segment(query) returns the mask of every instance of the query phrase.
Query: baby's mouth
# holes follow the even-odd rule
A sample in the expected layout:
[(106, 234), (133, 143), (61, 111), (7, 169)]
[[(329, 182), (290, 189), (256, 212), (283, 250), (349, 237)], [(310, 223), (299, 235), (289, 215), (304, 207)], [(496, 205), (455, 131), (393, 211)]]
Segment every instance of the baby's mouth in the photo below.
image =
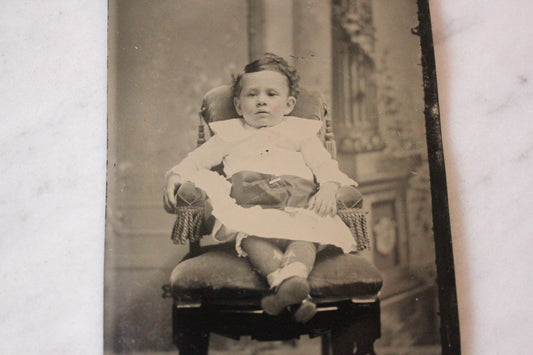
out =
[(269, 112), (265, 110), (260, 110), (255, 113), (259, 114), (268, 114)]

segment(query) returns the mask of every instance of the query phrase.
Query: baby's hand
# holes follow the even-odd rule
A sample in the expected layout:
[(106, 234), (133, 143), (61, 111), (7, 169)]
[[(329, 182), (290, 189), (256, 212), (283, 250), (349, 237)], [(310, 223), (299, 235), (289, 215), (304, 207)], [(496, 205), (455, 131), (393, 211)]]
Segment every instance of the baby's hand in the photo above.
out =
[(328, 215), (335, 216), (337, 212), (337, 207), (336, 194), (339, 188), (339, 184), (332, 182), (327, 182), (320, 185), (318, 192), (310, 199), (308, 209), (314, 210), (319, 216), (324, 217)]
[(167, 180), (163, 198), (165, 210), (169, 213), (173, 213), (176, 206), (176, 197), (175, 195), (177, 190), (182, 183), (181, 176), (176, 174), (170, 174), (167, 178)]

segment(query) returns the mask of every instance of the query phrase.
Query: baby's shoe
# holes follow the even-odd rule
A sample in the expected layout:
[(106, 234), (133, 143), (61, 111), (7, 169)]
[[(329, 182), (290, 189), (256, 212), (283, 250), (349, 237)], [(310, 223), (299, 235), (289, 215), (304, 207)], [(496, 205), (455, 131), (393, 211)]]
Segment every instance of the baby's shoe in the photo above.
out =
[(261, 301), (262, 308), (268, 315), (278, 315), (287, 307), (301, 302), (306, 299), (310, 291), (310, 287), (306, 278), (295, 276), (283, 281), (279, 287), (276, 293), (264, 297)]
[(296, 322), (302, 323), (306, 323), (314, 317), (317, 312), (316, 304), (312, 300), (309, 294), (301, 303), (294, 313), (293, 317)]

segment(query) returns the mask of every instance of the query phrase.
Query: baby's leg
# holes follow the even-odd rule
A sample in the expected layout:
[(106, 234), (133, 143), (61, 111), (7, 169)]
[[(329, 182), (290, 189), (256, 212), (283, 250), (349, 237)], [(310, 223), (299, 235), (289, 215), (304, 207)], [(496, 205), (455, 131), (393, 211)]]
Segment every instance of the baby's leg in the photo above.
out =
[(285, 267), (291, 264), (296, 263), (303, 264), (305, 267), (306, 278), (312, 269), (315, 261), (317, 248), (314, 243), (306, 241), (290, 241), (287, 247), (283, 256), (282, 262), (282, 266)]
[(246, 252), (251, 263), (260, 275), (266, 278), (273, 272), (279, 269), (282, 260), (283, 254), (279, 247), (276, 246), (272, 240), (253, 236), (249, 236), (242, 240), (241, 245)]
[(306, 279), (313, 267), (316, 255), (316, 247), (313, 243), (305, 241), (287, 241), (288, 244), (282, 256), (280, 254), (280, 262), (278, 265), (279, 269), (276, 269), (265, 275), (272, 289), (278, 286), (284, 281), (295, 276)]
[(284, 274), (280, 276), (280, 269), (283, 256), (283, 252), (278, 247), (275, 240), (264, 238), (250, 236), (242, 240), (241, 245), (248, 255), (250, 261), (257, 271), (259, 273), (266, 278), (273, 289), (278, 288), (276, 294), (264, 297), (262, 301), (262, 307), (265, 312), (272, 315), (276, 315), (282, 312), (287, 306), (299, 303), (306, 298), (309, 292), (309, 287), (305, 277), (294, 277), (299, 273), (301, 274), (305, 267), (297, 267), (301, 271), (285, 269)]
[[(305, 267), (306, 276), (305, 278), (307, 283), (307, 278), (313, 267), (316, 257), (317, 247), (314, 243), (303, 241), (292, 241), (287, 248), (284, 255), (284, 259), (282, 261), (282, 265), (287, 265), (302, 263)], [(315, 303), (313, 303), (308, 293), (305, 298), (301, 303), (301, 304), (296, 310), (293, 316), (296, 321), (301, 323), (305, 323), (314, 317), (317, 311)]]
[(305, 322), (312, 318), (316, 312), (316, 306), (311, 302), (306, 301), (309, 295), (310, 287), (307, 278), (314, 264), (316, 253), (316, 248), (313, 243), (304, 241), (290, 241), (285, 251), (281, 264), (281, 268), (275, 271), (268, 276), (269, 283), (274, 286), (279, 285), (278, 291), (274, 294), (264, 297), (262, 301), (262, 306), (266, 313), (275, 315), (280, 313), (285, 308), (290, 305), (302, 303), (294, 315), (296, 321)]

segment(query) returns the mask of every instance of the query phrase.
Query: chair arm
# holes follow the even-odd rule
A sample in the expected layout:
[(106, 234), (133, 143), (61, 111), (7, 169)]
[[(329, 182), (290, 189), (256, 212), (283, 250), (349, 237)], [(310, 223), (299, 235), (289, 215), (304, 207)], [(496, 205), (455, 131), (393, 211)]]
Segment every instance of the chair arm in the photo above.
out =
[(204, 234), (209, 234), (209, 226), (212, 222), (210, 206), (207, 200), (207, 196), (204, 191), (198, 188), (190, 182), (186, 182), (179, 187), (176, 193), (176, 207), (173, 212), (177, 216), (173, 228), (171, 238), (175, 244), (184, 244), (188, 241), (193, 242), (200, 240)]
[(337, 202), (337, 208), (339, 209), (362, 208), (363, 202), (363, 197), (360, 191), (356, 187), (352, 186), (343, 186), (338, 189), (336, 196)]
[(176, 196), (176, 206), (199, 206), (204, 204), (207, 199), (207, 196), (205, 192), (190, 182), (185, 182), (177, 189)]

